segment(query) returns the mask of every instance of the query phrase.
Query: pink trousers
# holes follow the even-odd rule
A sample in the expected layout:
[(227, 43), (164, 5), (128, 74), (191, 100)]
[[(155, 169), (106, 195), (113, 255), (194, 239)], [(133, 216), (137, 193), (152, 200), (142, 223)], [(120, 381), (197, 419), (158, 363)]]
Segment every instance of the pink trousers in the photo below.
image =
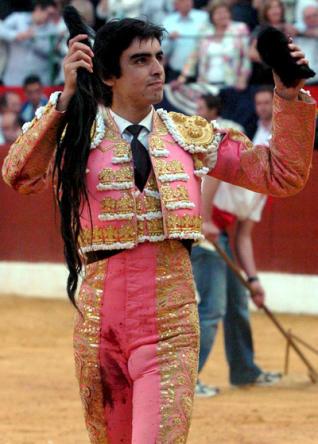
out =
[(78, 315), (75, 323), (74, 342), (76, 370), (91, 444), (160, 444), (185, 443), (188, 435), (197, 370), (198, 344), (198, 324), (191, 266), (188, 252), (179, 241), (166, 241), (157, 243), (144, 243), (131, 250), (127, 250), (108, 259), (88, 265), (77, 304), (83, 315)]

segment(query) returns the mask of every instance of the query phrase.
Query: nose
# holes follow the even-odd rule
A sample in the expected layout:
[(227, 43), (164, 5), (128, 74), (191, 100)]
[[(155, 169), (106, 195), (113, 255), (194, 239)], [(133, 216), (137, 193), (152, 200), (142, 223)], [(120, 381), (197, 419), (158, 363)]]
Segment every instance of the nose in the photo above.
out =
[(164, 70), (162, 62), (161, 62), (156, 58), (154, 58), (154, 60), (152, 64), (152, 69), (151, 74), (153, 75), (162, 77), (164, 73)]

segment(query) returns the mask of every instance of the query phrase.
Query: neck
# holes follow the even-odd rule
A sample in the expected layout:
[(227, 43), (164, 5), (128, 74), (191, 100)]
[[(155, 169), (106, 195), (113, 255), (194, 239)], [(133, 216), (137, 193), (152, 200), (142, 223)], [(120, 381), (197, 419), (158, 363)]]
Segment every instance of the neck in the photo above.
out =
[(222, 25), (220, 26), (215, 26), (216, 34), (224, 34), (225, 30), (226, 32), (227, 26), (224, 26)]
[(122, 107), (115, 103), (113, 103), (111, 107), (112, 111), (119, 115), (121, 117), (125, 119), (134, 124), (138, 124), (140, 122), (148, 115), (152, 108), (152, 106), (150, 105), (141, 108), (129, 107), (130, 106)]
[(270, 128), (271, 127), (272, 119), (270, 118), (268, 119), (260, 119), (260, 121), (261, 125), (267, 128)]

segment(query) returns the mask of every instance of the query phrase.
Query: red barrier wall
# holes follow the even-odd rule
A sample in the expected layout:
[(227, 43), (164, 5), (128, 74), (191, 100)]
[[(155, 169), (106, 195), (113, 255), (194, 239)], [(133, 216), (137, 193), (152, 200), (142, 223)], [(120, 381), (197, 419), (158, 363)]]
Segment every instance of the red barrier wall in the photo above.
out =
[[(318, 234), (318, 201), (317, 197), (318, 183), (318, 152), (315, 152), (312, 173), (306, 188), (296, 196), (284, 199), (276, 199), (265, 209), (262, 222), (256, 226), (254, 237), (257, 263), (260, 270), (288, 272), (311, 274), (318, 274), (318, 250), (317, 246)], [(63, 260), (62, 253), (62, 245), (59, 235), (58, 218), (54, 213), (52, 190), (36, 195), (20, 195), (5, 185), (1, 178), (0, 185), (1, 213), (0, 244), (0, 260), (13, 261), (47, 261), (58, 262)], [(1, 165), (7, 151), (6, 147), (0, 147), (0, 161)]]

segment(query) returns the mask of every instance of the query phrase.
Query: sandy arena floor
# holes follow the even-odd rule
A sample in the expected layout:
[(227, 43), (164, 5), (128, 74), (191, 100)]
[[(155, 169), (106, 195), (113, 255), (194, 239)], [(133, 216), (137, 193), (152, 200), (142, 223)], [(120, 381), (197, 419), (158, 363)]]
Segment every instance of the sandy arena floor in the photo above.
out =
[[(1, 389), (0, 420), (0, 444), (88, 444), (73, 368), (72, 351), (72, 309), (67, 302), (61, 301), (0, 297), (1, 325), (0, 373)], [(227, 382), (227, 369), (224, 358), (221, 333), (213, 354), (202, 376), (203, 381), (221, 386), (222, 394), (216, 398), (196, 400), (188, 444), (301, 444), (318, 443), (318, 386), (310, 383), (304, 366), (293, 353), (291, 357), (290, 373), (278, 386), (267, 388), (230, 389)], [(253, 316), (254, 335), (258, 362), (267, 370), (283, 370), (285, 346), (283, 339), (264, 315), (258, 314)], [(285, 327), (291, 327), (294, 333), (300, 335), (314, 346), (318, 343), (318, 317), (292, 316), (279, 316)], [(318, 371), (318, 358), (309, 352), (308, 354)]]

